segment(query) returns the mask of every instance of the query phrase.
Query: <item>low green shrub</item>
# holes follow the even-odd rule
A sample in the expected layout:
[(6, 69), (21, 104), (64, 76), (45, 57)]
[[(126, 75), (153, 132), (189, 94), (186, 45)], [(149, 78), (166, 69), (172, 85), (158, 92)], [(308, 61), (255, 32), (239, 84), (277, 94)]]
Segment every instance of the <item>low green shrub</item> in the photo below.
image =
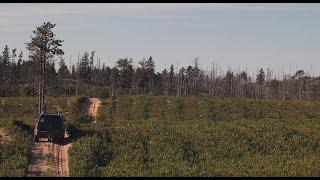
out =
[(99, 176), (100, 174), (99, 168), (107, 165), (113, 157), (113, 153), (111, 145), (110, 146), (111, 139), (110, 135), (106, 132), (101, 132), (90, 136), (86, 136), (80, 139), (69, 149), (70, 163), (70, 176)]

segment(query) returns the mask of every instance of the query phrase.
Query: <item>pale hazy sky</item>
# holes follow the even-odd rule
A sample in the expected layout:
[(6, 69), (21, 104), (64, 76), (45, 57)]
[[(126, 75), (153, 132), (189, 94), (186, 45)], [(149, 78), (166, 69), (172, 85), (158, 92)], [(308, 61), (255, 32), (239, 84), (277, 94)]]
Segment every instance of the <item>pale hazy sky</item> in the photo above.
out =
[(72, 54), (72, 62), (75, 63), (79, 52), (95, 50), (98, 57), (108, 65), (113, 66), (116, 59), (124, 57), (132, 57), (136, 62), (144, 57), (154, 56), (158, 70), (166, 69), (173, 63), (176, 67), (177, 61), (179, 66), (192, 64), (195, 57), (199, 57), (201, 68), (206, 69), (214, 61), (226, 69), (229, 65), (232, 69), (245, 68), (254, 73), (258, 67), (269, 67), (275, 71), (281, 71), (282, 67), (286, 72), (295, 71), (300, 68), (319, 74), (320, 70), (320, 4), (231, 4), (227, 3), (209, 4), (202, 3), (198, 4), (193, 3), (187, 4), (183, 3), (173, 4), (157, 3), (144, 4), (140, 3), (134, 4), (84, 4), (51, 4), (47, 3), (33, 4), (0, 4), (0, 50), (7, 44), (12, 48), (23, 50), (26, 56), (25, 43), (29, 41), (33, 30), (38, 26), (42, 25), (44, 21), (50, 21), (56, 24), (55, 32), (59, 38), (64, 40), (63, 47), (67, 64)]

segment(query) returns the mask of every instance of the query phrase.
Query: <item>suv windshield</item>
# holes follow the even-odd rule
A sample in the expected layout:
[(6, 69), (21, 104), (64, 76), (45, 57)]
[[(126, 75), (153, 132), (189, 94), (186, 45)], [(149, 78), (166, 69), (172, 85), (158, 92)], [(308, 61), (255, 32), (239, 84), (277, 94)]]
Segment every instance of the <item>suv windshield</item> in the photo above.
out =
[(56, 129), (61, 129), (63, 126), (63, 122), (60, 116), (50, 115), (42, 115), (39, 120), (38, 124), (38, 128), (39, 130)]

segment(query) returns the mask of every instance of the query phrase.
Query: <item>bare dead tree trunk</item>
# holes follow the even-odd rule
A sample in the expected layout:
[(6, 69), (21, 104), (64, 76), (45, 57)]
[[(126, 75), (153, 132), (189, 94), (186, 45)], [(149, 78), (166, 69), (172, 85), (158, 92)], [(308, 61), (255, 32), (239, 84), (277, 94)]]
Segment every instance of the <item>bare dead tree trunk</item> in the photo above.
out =
[(44, 97), (43, 93), (44, 93), (43, 89), (44, 83), (44, 68), (45, 64), (44, 59), (43, 52), (40, 53), (39, 65), (40, 69), (39, 74), (39, 113), (41, 113), (43, 109), (44, 103)]
[(45, 91), (45, 70), (46, 60), (45, 62), (46, 58), (45, 53), (43, 59), (43, 63), (42, 67), (43, 65), (42, 74), (42, 101), (41, 99), (42, 103), (42, 107), (43, 106), (42, 108), (45, 106), (45, 96), (44, 98), (45, 94), (44, 95)]

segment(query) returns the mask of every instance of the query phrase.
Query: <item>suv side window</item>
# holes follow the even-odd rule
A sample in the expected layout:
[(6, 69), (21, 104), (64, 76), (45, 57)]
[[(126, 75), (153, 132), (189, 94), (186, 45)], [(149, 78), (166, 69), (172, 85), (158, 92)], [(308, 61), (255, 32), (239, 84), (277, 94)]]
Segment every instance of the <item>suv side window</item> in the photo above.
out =
[(46, 130), (49, 126), (49, 125), (45, 118), (41, 117), (38, 123), (38, 128), (41, 130)]

